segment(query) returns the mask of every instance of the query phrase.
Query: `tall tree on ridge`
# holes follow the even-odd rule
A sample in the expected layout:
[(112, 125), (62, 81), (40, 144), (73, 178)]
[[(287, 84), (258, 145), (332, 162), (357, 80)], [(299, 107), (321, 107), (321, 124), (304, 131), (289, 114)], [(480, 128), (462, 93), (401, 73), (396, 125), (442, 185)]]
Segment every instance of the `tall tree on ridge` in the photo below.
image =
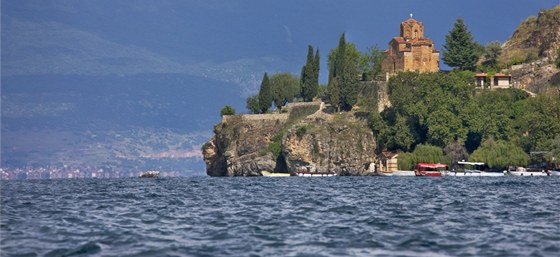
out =
[(272, 93), (271, 87), (268, 75), (265, 71), (265, 73), (260, 87), (258, 101), (260, 108), (261, 113), (266, 113), (269, 109), (271, 106), (273, 98)]
[(477, 47), (472, 35), (465, 24), (462, 18), (458, 18), (455, 23), (453, 28), (446, 36), (446, 42), (443, 47), (443, 62), (452, 67), (457, 68), (460, 70), (474, 70), (479, 57), (477, 53)]
[[(329, 95), (333, 89), (334, 90), (339, 93), (339, 103), (333, 103), (331, 97), (331, 103), (334, 106), (338, 106), (344, 109), (351, 109), (353, 105), (357, 102), (357, 88), (359, 71), (358, 73), (358, 66), (361, 56), (354, 44), (345, 42), (345, 33), (343, 33), (340, 38), (338, 46), (334, 49), (332, 49), (328, 56), (330, 72), (329, 77)], [(330, 88), (331, 85), (339, 87), (336, 89)], [(336, 80), (337, 83), (332, 83), (332, 80)]]
[(316, 50), (316, 51), (313, 62), (313, 78), (312, 76), (313, 84), (312, 82), (313, 87), (312, 92), (314, 97), (317, 96), (319, 89), (319, 84), (320, 64), (320, 52), (318, 47)]
[[(301, 88), (302, 90), (301, 94), (303, 98), (306, 102), (312, 101), (317, 94), (318, 90), (318, 69), (317, 65), (315, 61), (319, 57), (313, 55), (313, 47), (309, 44), (307, 58), (305, 66), (302, 68), (301, 81)], [(317, 52), (318, 55), (318, 49)]]

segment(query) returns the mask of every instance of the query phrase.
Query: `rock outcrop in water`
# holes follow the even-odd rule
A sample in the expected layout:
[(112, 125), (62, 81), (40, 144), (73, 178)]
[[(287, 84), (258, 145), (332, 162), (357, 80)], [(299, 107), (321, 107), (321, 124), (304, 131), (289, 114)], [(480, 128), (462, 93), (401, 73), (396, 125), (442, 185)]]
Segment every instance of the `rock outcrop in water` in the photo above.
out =
[(369, 164), (376, 161), (375, 149), (376, 143), (373, 134), (367, 125), (365, 118), (361, 118), (359, 114), (351, 112), (331, 114), (326, 112), (323, 103), (313, 103), (290, 104), (286, 113), (279, 114), (226, 116), (215, 128), (215, 135), (203, 148), (203, 153), (207, 168), (207, 174), (211, 176), (260, 176), (262, 170), (287, 172), (309, 167), (318, 172), (334, 172), (340, 175), (371, 175), (372, 171), (368, 170)]

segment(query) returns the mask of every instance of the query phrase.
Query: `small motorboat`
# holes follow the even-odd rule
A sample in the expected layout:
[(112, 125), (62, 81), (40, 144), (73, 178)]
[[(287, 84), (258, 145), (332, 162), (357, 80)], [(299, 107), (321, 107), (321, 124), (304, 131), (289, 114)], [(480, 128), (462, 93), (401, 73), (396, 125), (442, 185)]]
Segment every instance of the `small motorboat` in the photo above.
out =
[(290, 173), (282, 172), (272, 172), (263, 170), (262, 172), (261, 170), (261, 175), (267, 177), (288, 177), (292, 175)]
[(159, 177), (160, 172), (158, 171), (144, 171), (146, 172), (142, 172), (139, 176), (141, 178), (155, 178)]

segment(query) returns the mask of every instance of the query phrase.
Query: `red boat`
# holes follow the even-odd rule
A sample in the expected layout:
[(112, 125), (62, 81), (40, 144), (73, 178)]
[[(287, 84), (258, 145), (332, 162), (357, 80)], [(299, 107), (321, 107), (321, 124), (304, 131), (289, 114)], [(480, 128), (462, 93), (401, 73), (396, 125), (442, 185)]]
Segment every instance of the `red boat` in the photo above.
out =
[(449, 169), (447, 164), (435, 163), (437, 164), (429, 163), (418, 163), (415, 170), (415, 175), (418, 176), (443, 176), (445, 171)]

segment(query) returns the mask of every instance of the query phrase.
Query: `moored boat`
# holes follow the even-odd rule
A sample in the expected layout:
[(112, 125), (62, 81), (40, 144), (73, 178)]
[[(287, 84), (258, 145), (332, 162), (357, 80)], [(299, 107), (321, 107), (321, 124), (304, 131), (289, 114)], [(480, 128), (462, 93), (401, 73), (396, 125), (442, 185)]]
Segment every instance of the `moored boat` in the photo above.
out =
[(396, 170), (392, 172), (380, 173), (381, 176), (415, 176), (415, 171), (401, 170)]
[(338, 176), (338, 174), (334, 172), (329, 172), (319, 171), (313, 166), (306, 166), (304, 167), (300, 167), (299, 169), (290, 172), (291, 176), (308, 177), (327, 177)]
[(509, 175), (516, 176), (550, 176), (551, 174), (551, 172), (550, 171), (534, 169), (529, 169), (521, 167), (519, 167), (514, 170), (512, 170), (508, 171)]
[(445, 175), (445, 171), (449, 168), (447, 164), (435, 163), (418, 163), (416, 167), (414, 172), (416, 176), (441, 176)]
[(477, 176), (492, 177), (503, 176), (507, 175), (507, 171), (500, 172), (484, 171), (483, 168), (486, 164), (482, 162), (471, 162), (459, 161), (457, 164), (462, 167), (460, 170), (456, 171), (454, 170), (450, 171), (446, 171), (445, 174), (447, 176)]
[(158, 171), (144, 171), (146, 172), (142, 172), (139, 176), (141, 178), (154, 178), (159, 177), (160, 172)]
[(309, 177), (327, 177), (338, 176), (338, 174), (337, 173), (329, 172), (316, 172), (300, 171), (296, 171), (291, 173), (292, 176)]
[(261, 171), (261, 175), (263, 176), (270, 177), (288, 177), (292, 175), (290, 173), (282, 172), (276, 172), (264, 171), (265, 170)]

